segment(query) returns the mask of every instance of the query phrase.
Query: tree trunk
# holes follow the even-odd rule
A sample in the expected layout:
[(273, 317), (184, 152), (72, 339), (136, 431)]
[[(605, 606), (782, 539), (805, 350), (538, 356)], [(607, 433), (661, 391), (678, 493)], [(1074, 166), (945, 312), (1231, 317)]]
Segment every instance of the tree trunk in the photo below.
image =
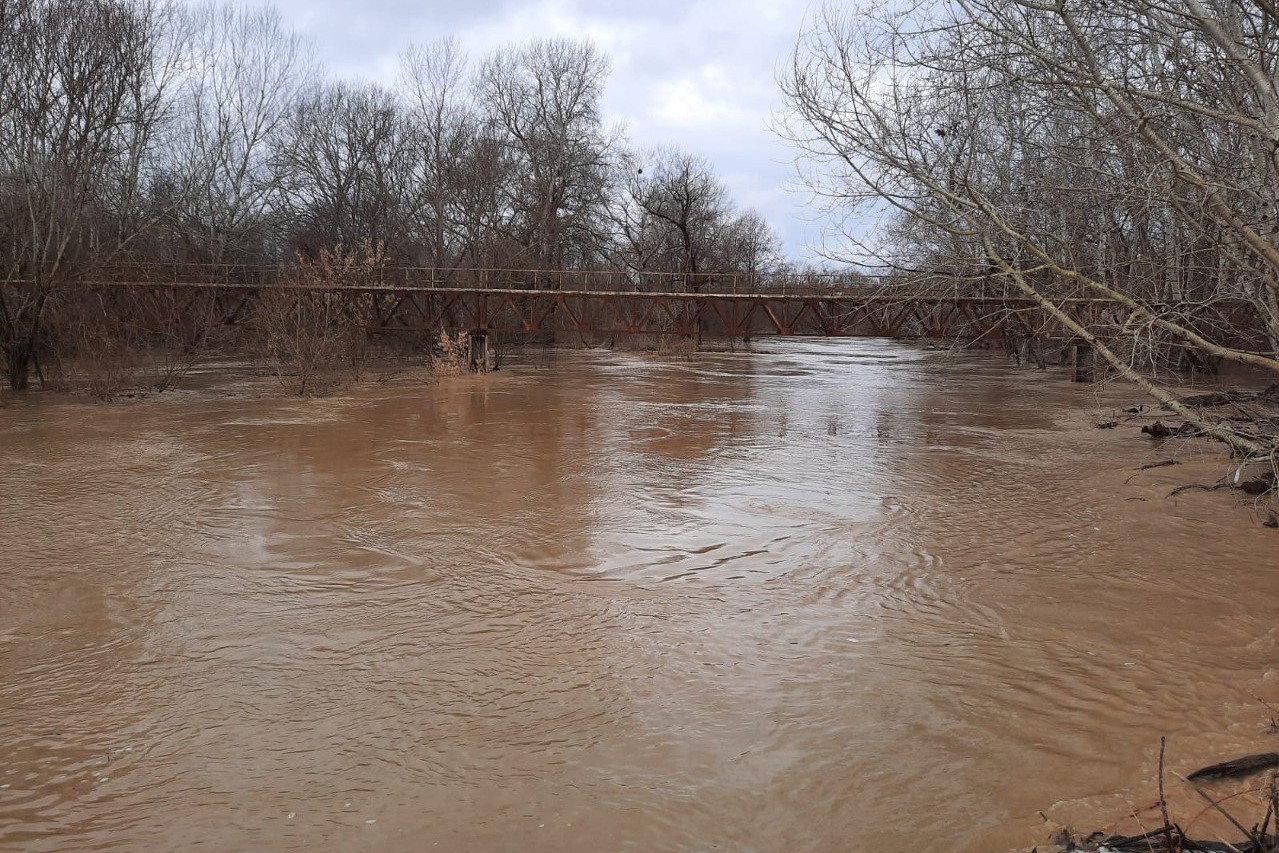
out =
[(23, 336), (8, 343), (5, 353), (6, 367), (6, 373), (10, 388), (17, 391), (28, 390), (30, 383), (30, 373), (34, 350), (33, 342), (29, 337)]

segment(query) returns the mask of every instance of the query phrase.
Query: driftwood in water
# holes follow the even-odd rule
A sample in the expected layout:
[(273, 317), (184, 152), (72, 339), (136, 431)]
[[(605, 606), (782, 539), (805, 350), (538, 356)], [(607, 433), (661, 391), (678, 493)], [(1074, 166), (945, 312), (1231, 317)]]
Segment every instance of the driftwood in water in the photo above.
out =
[(1190, 774), (1187, 778), (1193, 781), (1208, 779), (1235, 777), (1249, 774), (1273, 767), (1279, 767), (1279, 753), (1262, 753), (1248, 756), (1204, 767)]
[(1238, 483), (1237, 489), (1251, 496), (1260, 496), (1275, 490), (1278, 484), (1274, 473), (1266, 473), (1256, 478)]
[(1205, 393), (1180, 398), (1180, 402), (1186, 405), (1203, 408), (1215, 407), (1237, 403), (1257, 401), (1264, 394), (1268, 394), (1271, 389), (1262, 392), (1233, 390), (1229, 391)]
[(1269, 835), (1254, 835), (1247, 840), (1232, 843), (1189, 839), (1180, 827), (1170, 824), (1138, 835), (1126, 836), (1095, 833), (1083, 839), (1075, 838), (1066, 830), (1051, 841), (1068, 853), (1072, 851), (1109, 851), (1113, 853), (1201, 853), (1273, 853), (1279, 849), (1279, 836)]
[(1202, 435), (1204, 431), (1190, 422), (1184, 422), (1180, 427), (1170, 427), (1157, 420), (1152, 424), (1141, 427), (1142, 432), (1156, 438), (1181, 437), (1192, 437)]
[[(1188, 491), (1196, 490), (1211, 491), (1226, 489), (1234, 489), (1254, 497), (1262, 497), (1279, 491), (1279, 479), (1273, 474), (1266, 473), (1254, 479), (1241, 481), (1233, 484), (1227, 481), (1221, 481), (1214, 485), (1196, 484), (1188, 484), (1177, 487), (1170, 492), (1169, 497), (1174, 497)], [(1267, 521), (1264, 526), (1271, 527), (1276, 526)], [(1276, 518), (1275, 514), (1272, 510), (1269, 517)], [(1161, 467), (1157, 465), (1152, 467)]]

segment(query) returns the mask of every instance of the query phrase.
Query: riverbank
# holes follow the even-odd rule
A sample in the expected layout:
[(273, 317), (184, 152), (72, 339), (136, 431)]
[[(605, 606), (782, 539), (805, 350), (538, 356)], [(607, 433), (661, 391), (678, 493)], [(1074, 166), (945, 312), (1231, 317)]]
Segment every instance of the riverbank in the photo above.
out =
[[(1279, 385), (1273, 384), (1247, 388), (1225, 384), (1213, 390), (1185, 394), (1177, 401), (1184, 407), (1202, 414), (1204, 420), (1230, 423), (1237, 432), (1258, 442), (1273, 442), (1279, 435)], [(1254, 509), (1266, 527), (1279, 529), (1279, 513), (1275, 509), (1275, 499), (1279, 490), (1279, 457), (1240, 459), (1235, 453), (1227, 471), (1213, 479), (1202, 482), (1188, 482), (1175, 488), (1172, 495), (1194, 490), (1212, 491), (1229, 490), (1245, 499), (1252, 499)], [(1187, 441), (1213, 440), (1200, 425), (1187, 421), (1166, 423), (1172, 413), (1169, 405), (1139, 403), (1110, 413), (1095, 424), (1098, 429), (1106, 430), (1139, 426), (1141, 434), (1150, 440), (1152, 448), (1169, 450), (1168, 459), (1147, 463), (1141, 470), (1182, 465), (1178, 453)]]
[[(1129, 808), (1102, 828), (1080, 834), (1068, 826), (1059, 826), (1046, 837), (1053, 850), (1062, 853), (1180, 853), (1197, 850), (1206, 853), (1276, 853), (1279, 849), (1279, 789), (1279, 753), (1271, 752), (1242, 756), (1187, 772), (1165, 771), (1166, 738), (1160, 738), (1155, 801)], [(1279, 734), (1279, 718), (1272, 717), (1265, 730), (1269, 735)]]

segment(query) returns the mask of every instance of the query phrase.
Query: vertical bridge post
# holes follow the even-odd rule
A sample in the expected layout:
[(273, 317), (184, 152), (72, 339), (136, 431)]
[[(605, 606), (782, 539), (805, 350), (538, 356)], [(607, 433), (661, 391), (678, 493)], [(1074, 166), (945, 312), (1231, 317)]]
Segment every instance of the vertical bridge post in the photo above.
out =
[(1091, 346), (1083, 342), (1075, 342), (1070, 348), (1070, 365), (1072, 369), (1072, 381), (1079, 383), (1090, 383), (1095, 381), (1095, 355)]
[(489, 368), (489, 336), (487, 330), (476, 330), (469, 333), (469, 353), (468, 360), (470, 368), (473, 372), (487, 372)]

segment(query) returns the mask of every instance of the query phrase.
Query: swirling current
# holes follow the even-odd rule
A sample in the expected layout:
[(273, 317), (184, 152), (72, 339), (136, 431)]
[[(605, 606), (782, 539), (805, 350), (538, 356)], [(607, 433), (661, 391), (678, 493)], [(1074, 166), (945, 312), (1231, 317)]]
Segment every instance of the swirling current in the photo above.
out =
[[(1177, 769), (1268, 748), (1265, 702), (1279, 704), (1279, 538), (1225, 492), (1168, 494), (1177, 484), (1217, 478), (1229, 463), (1207, 443), (1154, 446), (1129, 429), (1094, 430), (1096, 415), (1137, 399), (1130, 389), (1070, 384), (1059, 373), (1018, 370), (993, 355), (936, 352), (884, 340), (767, 342), (746, 353), (704, 353), (688, 360), (591, 350), (517, 359), (496, 375), (436, 380), (414, 375), (313, 401), (245, 389), (186, 392), (103, 406), (38, 395), (0, 401), (0, 848), (13, 850), (976, 851), (1030, 848), (1059, 824), (1097, 825), (1151, 798), (1160, 735)], [(1170, 456), (1183, 464), (1140, 471)]]

